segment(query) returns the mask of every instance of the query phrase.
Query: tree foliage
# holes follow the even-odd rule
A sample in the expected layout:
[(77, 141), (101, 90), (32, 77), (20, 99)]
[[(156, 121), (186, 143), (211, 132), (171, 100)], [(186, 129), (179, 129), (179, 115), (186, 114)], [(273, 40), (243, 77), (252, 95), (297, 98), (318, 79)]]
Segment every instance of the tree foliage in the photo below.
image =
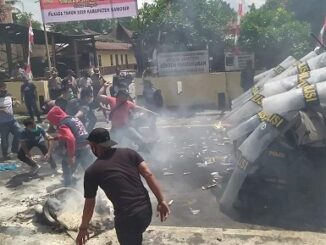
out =
[(34, 19), (33, 18), (33, 14), (28, 12), (19, 12), (15, 15), (14, 19), (15, 23), (25, 26), (29, 26), (31, 20), (32, 26), (33, 28), (37, 29), (41, 29), (42, 25), (40, 22)]
[(241, 25), (241, 31), (240, 42), (243, 49), (255, 52), (259, 65), (270, 67), (278, 63), (285, 58), (290, 55), (300, 58), (310, 50), (312, 49), (309, 44), (310, 36), (309, 38), (310, 28), (308, 23), (297, 20), (294, 15), (285, 9), (286, 3), (278, 0), (268, 0), (265, 5), (258, 9), (252, 9), (244, 18)]
[(79, 34), (83, 34), (84, 31), (91, 31), (99, 33), (105, 34), (111, 31), (114, 26), (114, 22), (110, 20), (89, 20), (85, 21), (78, 21), (63, 23), (52, 24), (50, 30), (56, 32), (60, 32), (68, 35)]
[(152, 58), (153, 50), (160, 52), (167, 52), (191, 50), (205, 49), (209, 46), (210, 54), (213, 58), (212, 68), (217, 69), (223, 65), (217, 63), (222, 58), (217, 55), (223, 55), (224, 49), (225, 30), (227, 25), (236, 15), (234, 10), (230, 8), (229, 4), (222, 0), (208, 0), (204, 1), (192, 0), (156, 0), (151, 4), (145, 4), (139, 12), (138, 18), (134, 20), (136, 28), (135, 40), (137, 49), (141, 49), (140, 56), (145, 60)]
[(307, 1), (297, 0), (287, 0), (287, 9), (295, 14), (295, 17), (300, 20), (303, 21), (310, 23), (312, 32), (316, 34), (318, 33), (322, 26), (324, 19), (326, 15), (326, 0), (311, 0)]
[(225, 1), (219, 0), (198, 1), (194, 0), (179, 0), (175, 1), (157, 0), (152, 4), (145, 4), (139, 13), (138, 20), (138, 26), (137, 30), (142, 37), (146, 45), (150, 48), (159, 46), (160, 48), (168, 51), (172, 49), (185, 49), (197, 46), (201, 46), (205, 45), (209, 42), (223, 42), (224, 38), (224, 30), (226, 25), (236, 14)]

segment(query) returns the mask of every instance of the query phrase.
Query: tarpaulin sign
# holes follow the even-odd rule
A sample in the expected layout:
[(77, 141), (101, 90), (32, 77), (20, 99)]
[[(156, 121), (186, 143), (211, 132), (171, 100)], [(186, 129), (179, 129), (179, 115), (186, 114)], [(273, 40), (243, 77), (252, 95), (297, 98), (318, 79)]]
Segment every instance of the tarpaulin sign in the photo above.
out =
[(40, 4), (44, 23), (66, 22), (71, 21), (89, 20), (100, 19), (105, 19), (126, 17), (133, 16), (137, 15), (137, 0), (40, 0)]

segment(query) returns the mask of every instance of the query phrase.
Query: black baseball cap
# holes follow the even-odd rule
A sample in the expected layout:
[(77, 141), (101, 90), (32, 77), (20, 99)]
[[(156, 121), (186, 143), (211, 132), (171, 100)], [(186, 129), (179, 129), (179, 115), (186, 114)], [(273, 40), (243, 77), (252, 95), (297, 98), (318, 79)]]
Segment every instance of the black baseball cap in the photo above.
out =
[(112, 140), (111, 140), (110, 136), (109, 131), (104, 128), (96, 128), (92, 130), (87, 139), (89, 141), (97, 144), (103, 147), (111, 147), (118, 144), (116, 142)]

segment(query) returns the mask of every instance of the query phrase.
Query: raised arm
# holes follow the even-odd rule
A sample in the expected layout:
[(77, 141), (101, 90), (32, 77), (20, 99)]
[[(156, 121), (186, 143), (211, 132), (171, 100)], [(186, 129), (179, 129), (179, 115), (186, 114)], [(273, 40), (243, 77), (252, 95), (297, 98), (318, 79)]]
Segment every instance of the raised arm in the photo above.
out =
[(139, 110), (152, 114), (156, 116), (158, 116), (160, 115), (156, 113), (143, 107), (136, 105), (135, 108), (137, 110)]
[(109, 85), (109, 83), (104, 83), (102, 87), (99, 91), (97, 97), (100, 101), (101, 102), (105, 104), (107, 104), (108, 103), (107, 98), (106, 91)]

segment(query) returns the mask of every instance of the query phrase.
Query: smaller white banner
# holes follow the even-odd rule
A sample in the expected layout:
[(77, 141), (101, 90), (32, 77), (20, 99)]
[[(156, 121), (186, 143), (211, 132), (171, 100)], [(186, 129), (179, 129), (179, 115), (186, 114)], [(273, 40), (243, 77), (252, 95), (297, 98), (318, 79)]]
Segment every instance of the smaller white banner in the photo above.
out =
[(158, 72), (160, 76), (172, 75), (192, 73), (209, 73), (209, 67), (208, 50), (201, 50), (199, 51), (180, 52), (166, 53), (158, 53)]

